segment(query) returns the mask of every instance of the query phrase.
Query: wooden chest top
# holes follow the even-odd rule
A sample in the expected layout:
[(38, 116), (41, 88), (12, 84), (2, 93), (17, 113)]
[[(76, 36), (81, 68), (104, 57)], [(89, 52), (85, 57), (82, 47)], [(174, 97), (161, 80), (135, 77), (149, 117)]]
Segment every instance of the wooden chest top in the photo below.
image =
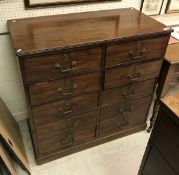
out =
[(149, 36), (159, 34), (172, 32), (170, 29), (166, 29), (164, 25), (156, 21), (150, 17), (143, 14), (134, 9), (130, 8), (131, 9), (124, 9), (110, 10), (94, 12), (89, 12), (76, 14), (60, 15), (53, 16), (39, 17), (24, 19), (12, 20), (8, 21), (8, 25), (11, 36), (16, 53), (19, 56), (32, 54), (53, 51), (74, 47), (86, 46), (91, 45), (115, 41), (118, 41), (124, 39), (126, 40), (129, 36), (131, 38), (135, 38), (138, 36)]
[(178, 53), (179, 47), (179, 42), (177, 43), (168, 45), (167, 52), (166, 50), (166, 55), (165, 56), (167, 61), (172, 64), (176, 64), (177, 63), (178, 65), (179, 61), (179, 51)]
[(162, 99), (163, 104), (170, 110), (179, 118), (179, 93), (177, 94), (176, 94), (172, 96), (164, 97), (166, 98)]

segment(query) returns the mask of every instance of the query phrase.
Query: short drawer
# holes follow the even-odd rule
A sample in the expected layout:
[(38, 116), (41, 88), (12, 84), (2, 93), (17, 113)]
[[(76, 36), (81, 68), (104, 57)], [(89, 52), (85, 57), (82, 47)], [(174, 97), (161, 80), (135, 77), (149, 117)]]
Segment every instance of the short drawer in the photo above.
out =
[(120, 64), (128, 62), (146, 59), (157, 58), (163, 57), (166, 47), (168, 41), (168, 37), (163, 37), (161, 38), (156, 38), (148, 39), (133, 41), (126, 43), (122, 43), (108, 46), (107, 49), (106, 67), (110, 67), (111, 66)]
[(140, 111), (143, 111), (143, 116), (145, 117), (149, 109), (150, 104), (151, 100), (151, 96), (148, 97), (140, 98), (136, 100), (129, 100), (128, 102), (124, 103), (124, 102), (119, 104), (111, 105), (106, 106), (101, 108), (100, 118), (100, 122), (106, 121), (114, 118), (118, 118), (129, 117), (129, 118), (134, 117), (132, 116), (136, 114), (134, 113), (140, 113)]
[(162, 63), (162, 60), (158, 60), (156, 61), (149, 62), (134, 64), (134, 65), (119, 67), (121, 68), (115, 68), (107, 70), (106, 69), (105, 76), (105, 88), (107, 88), (124, 85), (140, 81), (155, 78), (157, 78), (159, 75)]
[[(44, 128), (36, 128), (37, 137), (38, 143), (38, 150), (40, 155), (45, 155), (59, 151), (71, 148), (78, 145), (85, 143), (89, 140), (91, 140), (95, 138), (96, 127), (95, 126), (85, 129), (77, 131), (69, 131), (61, 133), (60, 132), (58, 126), (56, 126), (56, 123), (54, 123), (47, 127), (48, 126), (44, 126)], [(42, 130), (46, 131), (46, 135), (43, 139), (41, 135)]]
[(100, 73), (93, 73), (91, 74), (83, 75), (75, 77), (71, 77), (64, 79), (59, 79), (57, 80), (40, 83), (33, 85), (29, 86), (29, 93), (31, 104), (32, 106), (37, 105), (56, 100), (83, 94), (91, 92), (98, 91), (100, 86)]
[(101, 48), (95, 48), (93, 49), (88, 49), (70, 52), (54, 54), (50, 55), (40, 56), (31, 58), (27, 58), (23, 59), (23, 66), (24, 76), (26, 83), (39, 82), (62, 77), (80, 72), (85, 71), (93, 70), (97, 70), (100, 68), (101, 64)]
[(82, 113), (83, 112), (88, 111), (91, 109), (96, 109), (98, 104), (98, 93), (91, 93), (93, 94), (84, 95), (71, 98), (64, 100), (62, 100), (47, 104), (33, 107), (32, 109), (32, 113), (33, 119), (35, 124), (45, 123), (50, 121), (57, 120), (64, 117), (71, 116)]
[(156, 79), (150, 79), (152, 80), (148, 80), (139, 82), (124, 86), (110, 89), (106, 90), (104, 90), (102, 94), (102, 98), (101, 102), (102, 106), (105, 106), (109, 104), (112, 104), (124, 102), (124, 100), (130, 101), (131, 100), (142, 97), (150, 95), (152, 95), (154, 89), (156, 84)]
[(128, 116), (122, 118), (118, 118), (113, 120), (111, 120), (107, 122), (101, 123), (99, 129), (99, 136), (103, 136), (111, 134), (116, 133), (127, 130), (134, 128), (141, 125), (145, 124), (146, 118), (146, 111), (142, 112), (141, 111), (136, 113), (130, 118), (126, 117)]
[[(177, 126), (169, 119), (170, 117), (163, 113), (161, 113), (161, 117), (153, 140), (153, 144), (158, 148), (165, 159), (169, 162), (171, 162), (171, 166), (176, 170), (178, 170), (179, 162), (179, 151), (178, 153), (179, 145), (179, 126)], [(177, 173), (179, 174), (179, 170)]]

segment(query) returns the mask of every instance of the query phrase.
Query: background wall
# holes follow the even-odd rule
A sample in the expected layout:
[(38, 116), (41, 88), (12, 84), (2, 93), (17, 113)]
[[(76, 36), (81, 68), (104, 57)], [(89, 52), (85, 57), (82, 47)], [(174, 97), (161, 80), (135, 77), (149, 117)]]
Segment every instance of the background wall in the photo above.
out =
[[(21, 120), (26, 118), (27, 114), (26, 104), (25, 102), (24, 91), (23, 91), (21, 78), (18, 66), (17, 59), (14, 54), (13, 50), (11, 46), (10, 38), (8, 34), (0, 34), (0, 97), (3, 99), (14, 116), (16, 120)], [(129, 7), (133, 7), (139, 10), (141, 5), (141, 0), (124, 0), (121, 2), (111, 2), (99, 3), (84, 5), (69, 6), (48, 8), (39, 9), (25, 10), (23, 0), (0, 0), (0, 33), (7, 32), (7, 27), (6, 23), (8, 19), (23, 18), (25, 17), (40, 16), (59, 14), (73, 13), (87, 11), (95, 11), (99, 10), (112, 9)], [(166, 8), (164, 7), (162, 11)], [(164, 5), (165, 6), (165, 2)]]

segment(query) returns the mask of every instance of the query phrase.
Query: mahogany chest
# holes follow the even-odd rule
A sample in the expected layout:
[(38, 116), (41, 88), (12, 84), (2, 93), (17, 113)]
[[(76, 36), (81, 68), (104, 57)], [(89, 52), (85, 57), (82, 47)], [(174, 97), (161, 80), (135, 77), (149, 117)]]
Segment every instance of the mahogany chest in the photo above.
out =
[(19, 59), (20, 66), (29, 112), (28, 121), (34, 147), (37, 164), (40, 164), (68, 154), (94, 146), (116, 138), (142, 130), (146, 128), (146, 119), (155, 87), (157, 79), (159, 75), (163, 57), (164, 57), (171, 29), (132, 8), (128, 9), (123, 9), (73, 14), (13, 20), (8, 22), (9, 29), (15, 51)]
[(176, 95), (166, 97), (162, 100), (159, 112), (157, 116), (156, 122), (152, 131), (151, 136), (148, 143), (143, 159), (138, 175), (160, 175), (158, 174), (167, 175), (178, 175), (179, 173), (179, 150), (178, 152), (179, 144), (179, 94), (174, 94)]

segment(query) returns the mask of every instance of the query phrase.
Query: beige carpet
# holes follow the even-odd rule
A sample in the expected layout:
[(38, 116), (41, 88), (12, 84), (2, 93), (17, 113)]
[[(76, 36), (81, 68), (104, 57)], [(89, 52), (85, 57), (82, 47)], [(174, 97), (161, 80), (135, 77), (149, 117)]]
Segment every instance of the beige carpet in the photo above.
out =
[[(144, 131), (125, 137), (88, 149), (54, 161), (38, 166), (35, 164), (32, 146), (27, 126), (26, 121), (19, 122), (22, 132), (28, 157), (30, 164), (32, 175), (137, 175), (138, 170), (148, 141), (150, 135), (145, 131)], [(19, 170), (19, 174), (22, 175), (27, 174), (23, 170)]]

